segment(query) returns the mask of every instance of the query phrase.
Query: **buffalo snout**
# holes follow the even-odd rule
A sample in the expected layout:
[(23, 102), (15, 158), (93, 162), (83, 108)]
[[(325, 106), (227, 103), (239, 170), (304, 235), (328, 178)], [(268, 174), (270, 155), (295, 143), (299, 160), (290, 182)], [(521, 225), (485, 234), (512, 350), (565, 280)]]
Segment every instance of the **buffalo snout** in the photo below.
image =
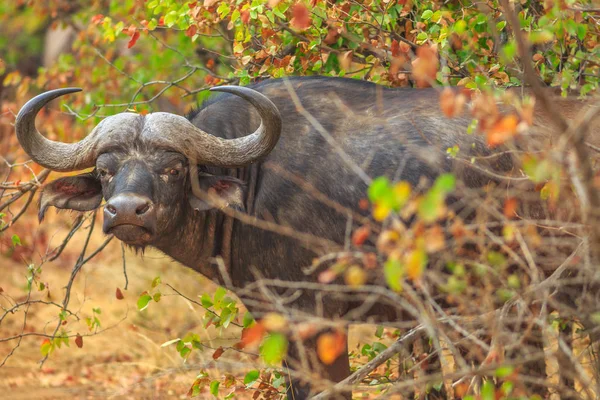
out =
[(149, 240), (155, 232), (156, 220), (156, 208), (151, 200), (147, 197), (132, 193), (124, 193), (111, 198), (106, 204), (104, 208), (104, 220), (103, 229), (105, 233), (112, 233), (124, 242), (134, 244), (140, 244)]

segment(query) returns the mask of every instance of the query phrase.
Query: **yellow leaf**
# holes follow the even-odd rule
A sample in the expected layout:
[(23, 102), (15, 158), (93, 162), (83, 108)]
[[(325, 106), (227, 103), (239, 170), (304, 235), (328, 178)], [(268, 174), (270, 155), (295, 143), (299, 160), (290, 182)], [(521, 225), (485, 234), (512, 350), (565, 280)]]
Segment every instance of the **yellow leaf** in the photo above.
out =
[(265, 315), (261, 321), (265, 329), (272, 332), (277, 330), (278, 332), (283, 331), (288, 327), (288, 323), (284, 317), (280, 314), (271, 312)]
[(379, 203), (375, 205), (373, 212), (373, 216), (375, 220), (380, 222), (384, 220), (385, 220), (391, 211), (391, 207)]
[(367, 274), (363, 268), (356, 264), (350, 266), (347, 270), (345, 274), (345, 280), (346, 284), (353, 287), (357, 287), (361, 286), (365, 283), (367, 278)]
[(415, 249), (407, 254), (405, 260), (407, 275), (409, 279), (414, 280), (419, 279), (422, 275), (424, 270), (427, 263), (427, 255), (423, 249)]
[(410, 183), (409, 183), (405, 181), (401, 181), (395, 185), (393, 189), (398, 205), (401, 207), (406, 203), (410, 196), (411, 192), (411, 188)]

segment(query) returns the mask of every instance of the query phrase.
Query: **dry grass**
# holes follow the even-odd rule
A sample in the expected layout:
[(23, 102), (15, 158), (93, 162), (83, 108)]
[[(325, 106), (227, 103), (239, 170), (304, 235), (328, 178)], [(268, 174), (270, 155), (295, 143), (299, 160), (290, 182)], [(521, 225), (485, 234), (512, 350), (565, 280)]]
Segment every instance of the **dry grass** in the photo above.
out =
[[(192, 298), (201, 292), (214, 290), (214, 285), (198, 274), (171, 261), (167, 256), (149, 250), (143, 258), (126, 251), (129, 286), (122, 301), (115, 297), (116, 287), (125, 287), (120, 243), (114, 240), (100, 256), (84, 266), (74, 285), (70, 308), (85, 317), (92, 315), (92, 308), (100, 308), (102, 328), (108, 330), (97, 335), (84, 338), (83, 348), (77, 348), (71, 338), (71, 345), (55, 351), (40, 370), (39, 362), (42, 357), (40, 346), (43, 339), (38, 337), (25, 338), (16, 353), (2, 369), (0, 384), (0, 398), (159, 398), (184, 398), (202, 364), (218, 379), (222, 373), (212, 368), (211, 349), (193, 353), (185, 365), (173, 347), (161, 348), (161, 344), (168, 340), (184, 336), (189, 330), (200, 334), (207, 346), (214, 348), (235, 343), (236, 338), (226, 339), (236, 332), (230, 330), (223, 335), (213, 329), (203, 329), (201, 319), (203, 313), (182, 297), (165, 292), (160, 302), (151, 304), (145, 311), (139, 313), (136, 304), (139, 294), (150, 287), (152, 279), (158, 276)], [(74, 256), (70, 253), (62, 256), (56, 261), (44, 265), (42, 279), (50, 289), (50, 298), (43, 292), (37, 294), (40, 298), (61, 302)], [(6, 294), (17, 300), (25, 300), (26, 264), (2, 257), (2, 277), (0, 285)], [(58, 308), (40, 304), (31, 307), (25, 332), (52, 332), (57, 320)], [(0, 327), (0, 338), (20, 333), (24, 314), (20, 312), (6, 318)], [(82, 321), (72, 321), (66, 325), (70, 333), (90, 333), (87, 325)], [(244, 361), (242, 355), (226, 352), (222, 360)], [(0, 343), (1, 355), (6, 355), (16, 342)], [(83, 235), (79, 234), (69, 246), (75, 250), (81, 247)], [(104, 238), (98, 233), (93, 240), (98, 245)], [(2, 298), (2, 305), (8, 305), (8, 299)]]

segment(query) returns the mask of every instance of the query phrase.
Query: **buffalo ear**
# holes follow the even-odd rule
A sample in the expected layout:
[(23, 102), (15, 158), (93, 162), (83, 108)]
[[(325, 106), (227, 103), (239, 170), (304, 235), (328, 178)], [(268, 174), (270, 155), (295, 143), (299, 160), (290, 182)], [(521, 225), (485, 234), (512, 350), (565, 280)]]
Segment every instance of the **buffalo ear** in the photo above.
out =
[(69, 209), (77, 211), (89, 211), (95, 209), (100, 206), (102, 199), (102, 187), (100, 182), (97, 177), (95, 171), (74, 176), (65, 177), (57, 179), (46, 185), (43, 189), (40, 198), (38, 219), (42, 220), (48, 207), (51, 206), (62, 209)]
[[(199, 173), (199, 180), (200, 190), (205, 193), (212, 193), (218, 196), (227, 206), (241, 210), (245, 210), (244, 203), (244, 199), (245, 183), (238, 179), (228, 176), (216, 176), (204, 173)], [(215, 206), (197, 197), (192, 193), (190, 193), (190, 205), (197, 211), (207, 211), (215, 208)]]

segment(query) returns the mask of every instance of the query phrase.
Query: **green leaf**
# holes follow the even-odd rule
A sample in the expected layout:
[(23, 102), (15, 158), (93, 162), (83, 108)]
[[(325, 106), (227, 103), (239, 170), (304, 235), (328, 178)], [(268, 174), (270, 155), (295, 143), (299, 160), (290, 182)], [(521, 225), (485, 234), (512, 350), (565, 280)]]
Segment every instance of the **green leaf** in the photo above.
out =
[(512, 374), (514, 370), (514, 367), (510, 366), (502, 366), (498, 368), (497, 368), (495, 372), (496, 377), (500, 378), (504, 378)]
[(401, 279), (404, 273), (404, 268), (400, 261), (395, 259), (389, 258), (384, 265), (384, 273), (386, 282), (391, 289), (399, 293), (402, 289)]
[(382, 197), (386, 196), (390, 189), (390, 183), (387, 177), (382, 176), (373, 180), (368, 190), (368, 197), (371, 202), (375, 202), (379, 201)]
[(216, 380), (213, 380), (210, 384), (210, 392), (213, 396), (217, 397), (218, 395), (218, 393), (220, 382)]
[(209, 308), (213, 306), (213, 303), (210, 297), (206, 294), (202, 294), (201, 299), (201, 303), (205, 308)]
[(222, 287), (220, 285), (215, 292), (213, 299), (215, 305), (221, 305), (219, 304), (225, 295), (227, 290)]
[(434, 188), (440, 190), (445, 193), (448, 193), (453, 191), (455, 187), (455, 184), (456, 180), (454, 175), (452, 174), (441, 174), (436, 180), (435, 185), (434, 183)]
[(244, 315), (243, 320), (243, 327), (246, 328), (247, 328), (252, 325), (255, 320), (250, 312), (246, 312)]
[(188, 346), (184, 346), (179, 352), (181, 357), (183, 358), (187, 358), (191, 352), (192, 351)]
[(147, 27), (149, 31), (152, 31), (156, 29), (158, 25), (157, 19), (153, 18), (148, 22), (148, 26)]
[(151, 284), (152, 289), (153, 288), (155, 288), (161, 283), (161, 279), (160, 276), (158, 276), (154, 278)]
[(287, 351), (288, 345), (288, 341), (285, 335), (278, 333), (271, 333), (263, 342), (260, 351), (260, 353), (265, 362), (271, 365), (278, 364), (284, 357)]
[(481, 399), (484, 400), (495, 400), (495, 389), (493, 383), (490, 381), (486, 381), (483, 386), (481, 390)]
[(259, 379), (260, 373), (258, 370), (252, 370), (247, 373), (244, 378), (244, 384), (248, 386), (250, 386)]
[(48, 339), (47, 339), (43, 341), (42, 344), (40, 348), (42, 355), (46, 356), (50, 354), (52, 351), (54, 347), (52, 342)]
[(176, 23), (177, 19), (177, 14), (175, 11), (171, 11), (164, 16), (164, 23), (167, 27), (171, 27)]
[(152, 299), (152, 295), (151, 297), (147, 292), (144, 292), (139, 298), (137, 302), (137, 306), (140, 311), (142, 311), (147, 308), (149, 303)]
[(158, 292), (153, 295), (153, 299), (155, 302), (159, 302), (161, 298), (161, 294), (162, 293)]
[(429, 10), (426, 10), (422, 13), (421, 18), (423, 20), (429, 20), (433, 15), (433, 11)]
[(19, 236), (15, 234), (13, 234), (11, 239), (12, 241), (12, 245), (16, 247), (17, 246), (21, 246), (21, 240)]
[(461, 19), (456, 22), (453, 27), (454, 32), (460, 34), (464, 33), (467, 29), (467, 22)]

